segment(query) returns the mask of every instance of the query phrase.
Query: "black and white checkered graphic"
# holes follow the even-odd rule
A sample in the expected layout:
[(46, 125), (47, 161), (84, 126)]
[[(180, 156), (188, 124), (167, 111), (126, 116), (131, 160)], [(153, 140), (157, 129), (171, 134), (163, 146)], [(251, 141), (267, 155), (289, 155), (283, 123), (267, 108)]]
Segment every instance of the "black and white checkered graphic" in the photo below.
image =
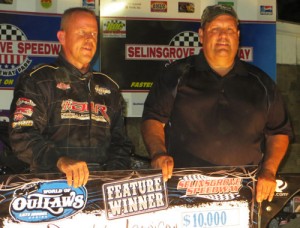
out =
[(198, 33), (191, 31), (186, 31), (182, 32), (173, 37), (169, 44), (171, 46), (175, 46), (192, 47), (198, 47), (202, 46), (200, 45)]
[(23, 41), (27, 40), (27, 38), (25, 34), (17, 27), (13, 25), (9, 24), (0, 24), (0, 38), (3, 42), (3, 40), (18, 41)]
[[(21, 29), (18, 28), (18, 27), (11, 24), (0, 24), (0, 38), (1, 42), (18, 41), (27, 41), (27, 37), (26, 36)], [(23, 63), (26, 59), (27, 57), (26, 55), (14, 54), (1, 54), (0, 52), (0, 68), (2, 68), (2, 63), (4, 69), (15, 69), (15, 65), (19, 65)]]

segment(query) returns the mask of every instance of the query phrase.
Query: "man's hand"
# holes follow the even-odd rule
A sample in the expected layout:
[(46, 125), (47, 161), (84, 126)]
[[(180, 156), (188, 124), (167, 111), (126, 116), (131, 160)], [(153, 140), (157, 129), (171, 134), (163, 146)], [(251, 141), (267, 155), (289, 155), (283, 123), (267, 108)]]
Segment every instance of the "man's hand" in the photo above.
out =
[(144, 121), (143, 120), (141, 127), (141, 131), (145, 145), (152, 159), (151, 164), (152, 168), (159, 169), (163, 170), (162, 171), (163, 179), (165, 182), (169, 179), (171, 178), (174, 165), (174, 162), (173, 157), (169, 156), (166, 151), (165, 143), (164, 124), (161, 122), (153, 119), (149, 119)]
[(279, 165), (283, 158), (286, 153), (289, 143), (289, 139), (288, 135), (271, 135), (266, 138), (266, 151), (264, 155), (264, 160), (262, 164), (262, 167), (258, 175), (257, 189), (256, 194), (256, 198), (257, 202), (261, 202), (264, 200), (272, 201), (275, 192), (276, 186), (276, 173), (278, 169)]
[(167, 155), (161, 155), (156, 158), (152, 159), (151, 164), (152, 167), (156, 169), (161, 169), (162, 171), (163, 179), (165, 182), (169, 179), (171, 178), (173, 170), (174, 164), (173, 158), (171, 156)]
[(263, 200), (267, 200), (270, 202), (272, 201), (276, 187), (276, 178), (274, 173), (268, 170), (263, 170), (259, 173), (258, 178), (256, 193), (256, 199), (259, 203), (263, 201)]
[(67, 181), (68, 185), (72, 186), (76, 188), (86, 184), (88, 180), (89, 175), (89, 171), (86, 162), (77, 160), (71, 159), (67, 157), (60, 157), (57, 163), (57, 166), (60, 171), (66, 174)]

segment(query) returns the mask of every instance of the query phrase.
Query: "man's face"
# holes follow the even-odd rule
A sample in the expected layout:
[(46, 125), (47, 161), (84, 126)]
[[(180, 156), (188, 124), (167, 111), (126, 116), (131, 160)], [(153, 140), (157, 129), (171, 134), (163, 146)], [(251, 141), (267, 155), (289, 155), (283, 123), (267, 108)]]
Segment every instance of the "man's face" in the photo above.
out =
[(65, 56), (68, 61), (78, 69), (83, 69), (87, 67), (92, 59), (96, 51), (97, 47), (98, 27), (97, 22), (94, 16), (88, 13), (84, 12), (78, 12), (73, 14), (66, 25), (64, 30), (58, 32), (58, 38), (61, 44), (64, 51)]
[(212, 21), (205, 24), (204, 28), (199, 29), (199, 33), (200, 41), (202, 44), (204, 53), (206, 57), (210, 63), (215, 63), (222, 64), (226, 65), (233, 62), (237, 52), (239, 44), (239, 32), (235, 18), (229, 15), (220, 15)]

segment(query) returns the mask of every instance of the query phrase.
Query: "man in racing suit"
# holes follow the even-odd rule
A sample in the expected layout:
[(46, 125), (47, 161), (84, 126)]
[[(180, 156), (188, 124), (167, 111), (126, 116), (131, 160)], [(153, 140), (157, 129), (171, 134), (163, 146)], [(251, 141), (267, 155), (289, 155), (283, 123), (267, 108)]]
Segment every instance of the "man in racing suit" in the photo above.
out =
[(21, 75), (15, 88), (14, 96), (11, 107), (11, 116), (9, 133), (11, 145), (18, 158), (30, 164), (32, 171), (41, 172), (51, 172), (60, 171), (66, 174), (69, 185), (76, 187), (86, 184), (89, 174), (89, 163), (97, 163), (100, 170), (129, 169), (131, 144), (125, 135), (123, 113), (123, 100), (117, 84), (105, 74), (93, 72), (90, 65), (91, 60), (96, 52), (98, 29), (97, 21), (94, 12), (83, 8), (72, 8), (64, 12), (61, 24), (61, 30), (56, 34), (62, 46), (62, 50), (55, 63), (48, 65), (41, 65), (28, 72)]

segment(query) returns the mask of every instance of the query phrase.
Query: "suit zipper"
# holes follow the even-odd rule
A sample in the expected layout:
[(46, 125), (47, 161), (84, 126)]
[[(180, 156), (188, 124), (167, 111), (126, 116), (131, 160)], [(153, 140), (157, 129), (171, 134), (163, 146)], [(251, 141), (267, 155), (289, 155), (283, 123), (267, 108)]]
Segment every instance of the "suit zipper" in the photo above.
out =
[(87, 84), (88, 92), (88, 102), (89, 118), (89, 132), (88, 130), (89, 134), (88, 132), (89, 136), (89, 145), (91, 145), (90, 138), (91, 140), (91, 131), (92, 119), (91, 104), (91, 91), (90, 87), (91, 79), (89, 79)]

